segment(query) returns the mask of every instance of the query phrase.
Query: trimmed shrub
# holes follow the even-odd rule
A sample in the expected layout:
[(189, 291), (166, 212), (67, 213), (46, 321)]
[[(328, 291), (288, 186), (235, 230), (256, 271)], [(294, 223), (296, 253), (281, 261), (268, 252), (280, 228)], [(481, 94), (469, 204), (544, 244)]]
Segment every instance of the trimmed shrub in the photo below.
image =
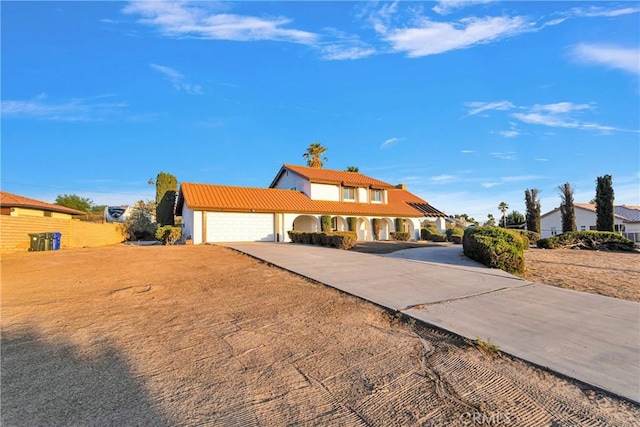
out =
[(492, 268), (498, 268), (511, 273), (523, 274), (525, 270), (524, 251), (524, 239), (517, 233), (498, 227), (486, 227), (476, 227), (465, 230), (462, 241), (464, 254), (468, 257)]
[(443, 242), (447, 241), (447, 237), (445, 235), (441, 234), (429, 234), (429, 240), (433, 241), (434, 242)]
[(534, 245), (536, 245), (538, 240), (540, 239), (540, 235), (539, 233), (527, 230), (512, 230), (519, 233), (528, 240), (529, 244), (529, 246)]
[(410, 238), (410, 233), (406, 232), (391, 232), (390, 235), (393, 240), (402, 241), (408, 241)]
[(423, 240), (428, 240), (429, 234), (429, 230), (425, 228), (422, 228), (420, 231), (420, 239)]
[(405, 219), (403, 218), (395, 218), (395, 229), (398, 234), (398, 232), (402, 232), (404, 231)]
[(287, 232), (290, 240), (294, 243), (299, 243), (301, 238), (301, 232), (297, 230), (290, 230)]
[(357, 218), (355, 217), (348, 217), (346, 218), (349, 231), (356, 232), (357, 232)]
[(446, 230), (446, 233), (447, 241), (452, 242), (453, 240), (453, 236), (455, 236), (462, 237), (464, 234), (464, 230), (460, 228), (450, 228)]
[(156, 239), (160, 241), (165, 245), (173, 245), (181, 239), (182, 228), (169, 225), (168, 225), (157, 228), (155, 235)]
[(321, 230), (324, 232), (331, 232), (332, 230), (332, 220), (331, 216), (327, 215), (322, 215), (321, 218)]
[(609, 250), (630, 251), (634, 249), (633, 242), (616, 233), (611, 232), (589, 231), (569, 232), (543, 239), (538, 240), (537, 245), (539, 248), (552, 249), (563, 247), (587, 249), (594, 250)]
[(451, 238), (451, 242), (453, 242), (455, 244), (462, 244), (463, 236), (459, 236), (453, 235)]
[(373, 219), (372, 220), (372, 226), (373, 230), (374, 240), (380, 240), (381, 221), (383, 220), (376, 218), (375, 218)]
[(351, 237), (356, 240), (357, 240), (358, 236), (357, 237), (357, 232), (353, 231), (339, 231), (332, 234), (334, 235), (347, 236)]
[(342, 233), (340, 234), (335, 234), (331, 235), (332, 245), (336, 248), (346, 250), (353, 248), (357, 243), (357, 239), (351, 234), (346, 234)]
[(322, 244), (321, 235), (324, 233), (313, 232), (315, 233), (311, 233), (311, 240), (312, 244), (316, 245), (320, 245)]
[(331, 234), (327, 233), (320, 233), (321, 243), (322, 245), (327, 246), (331, 244)]
[(307, 244), (308, 244), (312, 243), (312, 239), (311, 234), (313, 233), (303, 232), (300, 235), (300, 243)]

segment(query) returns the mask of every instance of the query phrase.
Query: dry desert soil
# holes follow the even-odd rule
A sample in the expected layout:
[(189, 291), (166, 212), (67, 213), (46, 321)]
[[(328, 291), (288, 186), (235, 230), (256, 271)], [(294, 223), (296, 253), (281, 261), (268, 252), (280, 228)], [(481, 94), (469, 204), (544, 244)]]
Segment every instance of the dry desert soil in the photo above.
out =
[[(323, 285), (309, 281), (226, 248), (215, 246), (165, 246), (139, 247), (122, 245), (113, 247), (4, 255), (1, 260), (2, 288), (1, 324), (2, 330), (1, 424), (5, 426), (252, 425), (438, 426), (461, 425), (568, 426), (639, 426), (640, 407), (499, 353), (488, 352), (453, 335), (425, 327)], [(559, 263), (541, 252), (538, 260), (542, 277), (556, 280), (549, 272)], [(609, 261), (610, 277), (630, 269)], [(575, 259), (576, 266), (586, 263)]]

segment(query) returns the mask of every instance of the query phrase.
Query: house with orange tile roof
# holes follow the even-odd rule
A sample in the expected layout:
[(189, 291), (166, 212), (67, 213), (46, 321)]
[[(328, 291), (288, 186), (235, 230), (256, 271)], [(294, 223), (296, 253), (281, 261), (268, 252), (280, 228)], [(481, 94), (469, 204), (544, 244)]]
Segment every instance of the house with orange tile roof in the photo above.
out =
[(80, 215), (85, 215), (87, 213), (73, 209), (10, 193), (4, 191), (0, 191), (0, 214), (11, 216), (26, 216), (47, 217), (67, 219)]
[[(374, 240), (372, 219), (380, 219), (379, 240), (389, 240), (393, 231), (409, 232), (413, 239), (419, 239), (420, 221), (427, 219), (435, 221), (438, 227), (444, 230), (446, 214), (433, 207), (426, 201), (406, 190), (404, 185), (395, 186), (357, 172), (349, 172), (284, 164), (267, 188), (258, 188), (189, 183), (181, 183), (175, 214), (182, 215), (183, 237), (192, 239), (193, 244), (230, 241), (262, 241), (289, 242), (288, 231), (295, 230), (312, 232), (321, 231), (321, 217), (330, 216), (333, 231), (356, 231), (360, 240)], [(354, 218), (355, 230), (349, 230), (349, 217)], [(396, 223), (402, 226), (402, 230), (396, 230)]]
[[(640, 206), (620, 205), (614, 206), (614, 231), (635, 242), (640, 242)], [(574, 203), (574, 209), (576, 220), (576, 225), (577, 231), (583, 231), (596, 230), (596, 208), (595, 204), (581, 203)], [(562, 220), (559, 207), (541, 215), (541, 238), (545, 238), (562, 233)]]

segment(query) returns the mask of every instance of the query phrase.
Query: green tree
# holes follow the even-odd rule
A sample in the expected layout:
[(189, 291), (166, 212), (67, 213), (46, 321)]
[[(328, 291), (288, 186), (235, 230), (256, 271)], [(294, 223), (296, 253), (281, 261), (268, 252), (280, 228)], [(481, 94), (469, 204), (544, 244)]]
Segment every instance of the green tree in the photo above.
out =
[(502, 202), (498, 205), (498, 209), (501, 211), (502, 215), (502, 219), (503, 227), (506, 227), (506, 212), (509, 208), (508, 204), (506, 202)]
[(494, 217), (492, 214), (488, 214), (487, 217), (488, 218), (486, 222), (485, 221), (484, 226), (495, 226), (496, 224), (496, 222)]
[(62, 195), (58, 195), (54, 204), (89, 213), (93, 206), (93, 201), (89, 198), (81, 197), (75, 194), (71, 194), (69, 195), (66, 194)]
[(519, 212), (514, 210), (509, 214), (505, 217), (507, 226), (512, 225), (519, 225), (525, 223), (525, 216)]
[(130, 215), (122, 225), (124, 230), (128, 237), (128, 240), (155, 240), (156, 226), (152, 221), (153, 205), (149, 203), (145, 204), (143, 200), (137, 202)]
[(307, 152), (303, 156), (304, 159), (307, 160), (307, 164), (309, 167), (320, 168), (323, 166), (323, 162), (328, 162), (327, 157), (322, 157), (325, 152), (327, 151), (326, 147), (322, 146), (320, 142), (314, 142), (307, 148)]
[(567, 182), (563, 185), (557, 186), (561, 199), (560, 209), (562, 224), (562, 231), (565, 232), (576, 231), (575, 213), (574, 204), (574, 190), (571, 184)]
[(346, 170), (344, 171), (349, 172), (359, 172), (359, 168), (356, 166), (348, 166)]
[(160, 226), (169, 225), (174, 225), (174, 209), (177, 190), (177, 180), (175, 176), (168, 173), (160, 172), (157, 176), (155, 184), (156, 184), (156, 221)]
[(541, 223), (540, 216), (541, 218), (541, 204), (538, 197), (541, 190), (535, 188), (531, 189), (525, 189), (526, 218), (527, 230), (535, 232), (540, 233)]
[(608, 174), (597, 178), (596, 183), (596, 196), (595, 200), (596, 210), (596, 226), (598, 231), (605, 231), (614, 232), (614, 192), (612, 184), (612, 177)]

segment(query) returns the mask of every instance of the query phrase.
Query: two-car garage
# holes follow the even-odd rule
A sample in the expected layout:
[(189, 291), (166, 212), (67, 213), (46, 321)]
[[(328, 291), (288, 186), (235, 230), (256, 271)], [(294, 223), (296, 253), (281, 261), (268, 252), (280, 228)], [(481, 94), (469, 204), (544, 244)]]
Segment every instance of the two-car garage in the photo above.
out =
[(262, 241), (267, 241), (271, 242), (275, 241), (275, 222), (273, 213), (241, 213), (219, 212), (205, 212), (205, 220), (203, 221), (206, 225), (205, 236), (206, 234), (206, 242), (228, 242), (241, 241), (245, 242)]

